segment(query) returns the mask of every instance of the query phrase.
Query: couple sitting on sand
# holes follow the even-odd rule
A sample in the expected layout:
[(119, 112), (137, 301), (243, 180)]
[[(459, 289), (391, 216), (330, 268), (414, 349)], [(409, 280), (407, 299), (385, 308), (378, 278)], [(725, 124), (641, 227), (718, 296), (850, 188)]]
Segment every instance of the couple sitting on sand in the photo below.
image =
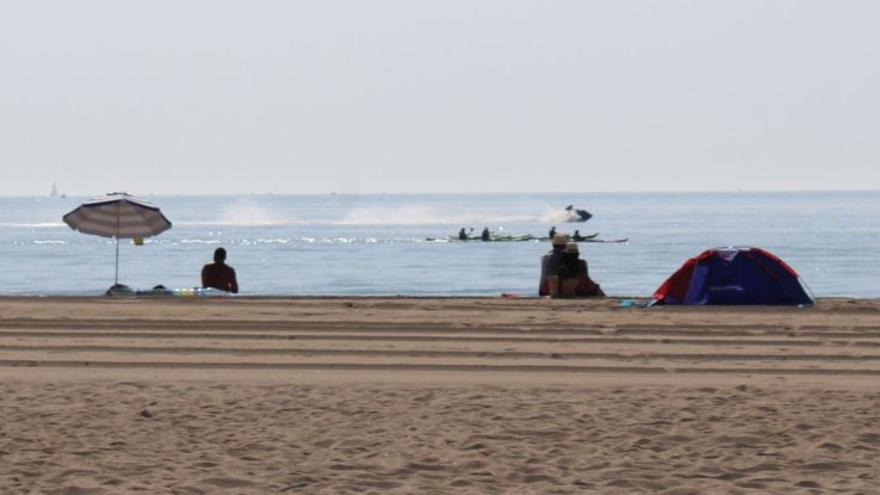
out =
[(569, 237), (564, 234), (556, 234), (551, 238), (553, 249), (542, 257), (541, 270), (541, 278), (539, 288), (539, 295), (554, 297), (604, 297), (604, 293), (598, 285), (589, 276), (586, 260), (579, 259), (579, 251), (577, 243), (569, 242)]
[[(538, 295), (556, 297), (582, 297), (601, 296), (605, 295), (597, 283), (590, 279), (586, 261), (579, 259), (579, 251), (577, 243), (569, 242), (569, 237), (564, 234), (555, 234), (552, 239), (553, 250), (542, 257), (541, 277)], [(201, 274), (202, 288), (212, 288), (233, 293), (238, 293), (238, 287), (235, 269), (225, 263), (227, 254), (225, 248), (219, 247), (214, 251), (214, 262), (204, 265)]]

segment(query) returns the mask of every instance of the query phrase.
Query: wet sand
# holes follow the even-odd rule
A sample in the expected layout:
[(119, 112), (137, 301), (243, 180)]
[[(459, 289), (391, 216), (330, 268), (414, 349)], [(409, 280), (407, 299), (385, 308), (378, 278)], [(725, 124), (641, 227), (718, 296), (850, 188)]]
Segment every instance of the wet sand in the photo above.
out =
[(200, 299), (0, 298), (0, 485), (14, 493), (781, 493), (880, 493), (880, 300), (823, 300), (816, 308), (619, 308), (616, 301), (574, 301), (482, 299)]

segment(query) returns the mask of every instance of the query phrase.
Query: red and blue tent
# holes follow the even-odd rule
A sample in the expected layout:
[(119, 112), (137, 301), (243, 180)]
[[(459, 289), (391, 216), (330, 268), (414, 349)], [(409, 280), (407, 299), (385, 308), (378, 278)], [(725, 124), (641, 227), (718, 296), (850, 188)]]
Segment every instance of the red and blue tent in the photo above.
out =
[(813, 305), (814, 300), (794, 269), (778, 257), (763, 249), (751, 247), (731, 247), (710, 249), (687, 261), (658, 288), (654, 295), (656, 304), (716, 305)]

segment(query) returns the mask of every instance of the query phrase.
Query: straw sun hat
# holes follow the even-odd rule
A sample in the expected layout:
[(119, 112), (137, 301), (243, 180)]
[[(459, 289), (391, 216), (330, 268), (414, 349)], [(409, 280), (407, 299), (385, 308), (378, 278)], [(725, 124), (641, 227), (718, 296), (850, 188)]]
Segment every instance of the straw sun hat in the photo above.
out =
[(569, 241), (569, 236), (566, 234), (555, 234), (552, 239), (552, 245), (557, 246), (566, 246)]

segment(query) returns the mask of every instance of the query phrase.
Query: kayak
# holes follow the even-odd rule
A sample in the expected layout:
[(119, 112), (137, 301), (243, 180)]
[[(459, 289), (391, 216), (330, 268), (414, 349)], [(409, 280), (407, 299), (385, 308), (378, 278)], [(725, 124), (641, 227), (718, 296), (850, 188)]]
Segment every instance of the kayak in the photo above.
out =
[(609, 240), (603, 239), (588, 239), (583, 241), (583, 242), (594, 243), (628, 243), (629, 239), (627, 238), (623, 238), (621, 239), (613, 239)]
[(517, 235), (491, 235), (489, 241), (484, 241), (479, 237), (474, 237), (465, 239), (461, 239), (456, 236), (430, 237), (424, 239), (429, 242), (499, 242), (515, 242), (534, 241), (539, 240), (539, 238), (530, 234), (519, 234)]
[[(524, 234), (502, 235), (494, 234), (490, 236), (490, 240), (484, 242), (513, 242), (538, 241), (549, 241), (550, 237), (541, 237), (529, 234)], [(458, 236), (444, 236), (440, 237), (429, 237), (425, 239), (428, 242), (465, 242), (469, 241), (478, 242), (483, 242), (481, 238), (477, 237), (473, 237), (466, 239), (459, 239)], [(579, 240), (573, 242), (590, 242), (597, 238), (600, 233), (594, 233), (581, 236)]]
[[(599, 233), (591, 233), (593, 234), (582, 235), (576, 239), (571, 236), (569, 238), (570, 242), (588, 242), (598, 237)], [(552, 239), (549, 237), (542, 237), (537, 240), (544, 241), (549, 241)]]

